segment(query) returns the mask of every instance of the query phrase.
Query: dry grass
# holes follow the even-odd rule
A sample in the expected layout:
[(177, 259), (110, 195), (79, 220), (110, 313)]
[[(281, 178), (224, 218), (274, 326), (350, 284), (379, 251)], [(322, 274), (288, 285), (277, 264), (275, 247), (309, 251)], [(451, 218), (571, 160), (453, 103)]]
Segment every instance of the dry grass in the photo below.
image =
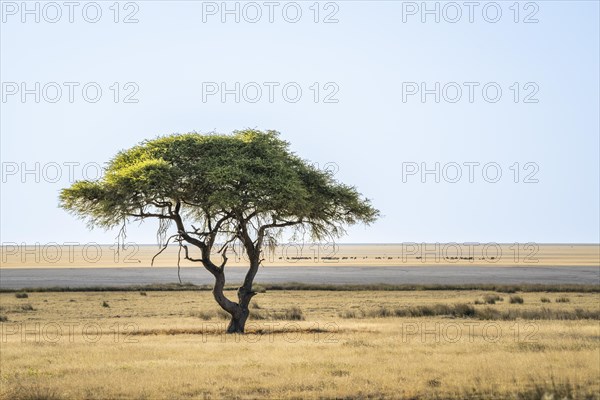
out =
[(522, 296), (516, 295), (512, 295), (514, 296), (510, 296), (509, 301), (512, 304), (523, 304), (524, 302), (524, 300)]
[[(226, 323), (207, 292), (146, 292), (146, 297), (137, 292), (30, 293), (27, 302), (32, 310), (23, 310), (23, 301), (12, 294), (0, 294), (1, 311), (9, 320), (2, 323), (0, 396), (5, 399), (172, 399), (337, 398), (341, 399), (396, 398), (418, 399), (461, 398), (486, 399), (600, 398), (600, 334), (598, 293), (569, 293), (570, 303), (555, 302), (562, 293), (520, 293), (524, 304), (512, 304), (507, 300), (477, 305), (474, 300), (494, 294), (484, 291), (352, 292), (315, 291), (305, 292), (277, 291), (257, 296), (261, 306), (251, 308), (256, 317), (248, 326), (248, 336), (221, 335)], [(488, 312), (497, 315), (520, 315), (514, 320), (481, 320), (476, 314)], [(591, 319), (559, 320), (558, 316), (577, 314), (576, 309), (595, 317)], [(339, 313), (366, 313), (359, 319), (340, 318)], [(18, 327), (27, 327), (29, 334), (9, 334)], [(397, 316), (380, 310), (405, 310)], [(529, 319), (544, 312), (545, 319)], [(428, 310), (438, 310), (442, 314), (433, 316)], [(541, 297), (552, 300), (542, 304)], [(111, 307), (102, 307), (105, 300)]]

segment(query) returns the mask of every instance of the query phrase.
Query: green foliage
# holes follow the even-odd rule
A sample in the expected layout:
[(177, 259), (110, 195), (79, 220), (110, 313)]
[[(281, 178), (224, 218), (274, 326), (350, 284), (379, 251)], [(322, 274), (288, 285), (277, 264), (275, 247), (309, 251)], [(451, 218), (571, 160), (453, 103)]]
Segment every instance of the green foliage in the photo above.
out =
[(214, 134), (206, 135), (196, 133), (178, 134), (147, 140), (132, 148), (119, 152), (107, 165), (103, 179), (95, 181), (79, 181), (60, 192), (60, 206), (77, 216), (87, 220), (90, 225), (108, 228), (118, 225), (131, 218), (158, 218), (166, 221), (173, 211), (184, 217), (186, 222), (206, 230), (217, 217), (229, 217), (225, 224), (234, 225), (244, 218), (254, 218), (253, 226), (274, 225), (268, 228), (276, 228), (284, 224), (310, 233), (314, 239), (344, 234), (343, 226), (360, 222), (369, 224), (377, 219), (379, 212), (351, 186), (337, 182), (330, 173), (316, 168), (290, 151), (288, 143), (280, 139), (276, 131), (242, 130), (229, 135)]

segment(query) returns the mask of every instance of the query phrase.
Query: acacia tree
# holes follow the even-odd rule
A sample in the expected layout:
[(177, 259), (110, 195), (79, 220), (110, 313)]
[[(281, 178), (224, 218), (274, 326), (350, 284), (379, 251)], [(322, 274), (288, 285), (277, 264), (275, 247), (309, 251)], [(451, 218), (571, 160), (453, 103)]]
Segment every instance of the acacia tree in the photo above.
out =
[[(229, 135), (177, 134), (146, 141), (119, 153), (107, 163), (102, 179), (94, 181), (78, 181), (60, 192), (60, 206), (73, 214), (88, 221), (90, 227), (112, 228), (134, 220), (157, 219), (159, 223), (157, 235), (161, 253), (172, 241), (180, 244), (185, 259), (199, 263), (214, 276), (213, 296), (220, 307), (231, 315), (227, 333), (243, 333), (249, 313), (249, 304), (254, 294), (253, 283), (265, 251), (276, 244), (283, 231), (310, 236), (312, 240), (329, 240), (344, 234), (344, 226), (361, 222), (368, 224), (376, 220), (379, 212), (351, 186), (337, 182), (330, 172), (316, 168), (290, 151), (288, 143), (280, 139), (277, 131), (242, 130)], [(250, 262), (243, 284), (237, 289), (237, 302), (224, 295), (227, 248), (240, 244)], [(175, 235), (166, 235), (174, 224)], [(216, 255), (220, 260), (214, 261), (211, 257)]]

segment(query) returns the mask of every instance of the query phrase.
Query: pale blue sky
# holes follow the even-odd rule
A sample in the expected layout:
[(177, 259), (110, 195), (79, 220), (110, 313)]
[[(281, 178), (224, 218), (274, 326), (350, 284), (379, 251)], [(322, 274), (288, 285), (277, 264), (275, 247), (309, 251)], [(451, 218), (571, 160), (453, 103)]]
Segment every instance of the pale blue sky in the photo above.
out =
[[(382, 212), (384, 218), (369, 228), (355, 227), (342, 242), (465, 242), (599, 242), (599, 3), (595, 1), (537, 1), (536, 23), (521, 22), (535, 8), (520, 3), (519, 23), (514, 23), (513, 1), (499, 3), (503, 14), (498, 23), (485, 22), (480, 6), (475, 11), (473, 24), (465, 14), (458, 23), (420, 21), (420, 14), (402, 17), (408, 3), (385, 1), (339, 1), (326, 9), (322, 1), (319, 24), (313, 22), (312, 2), (299, 2), (303, 17), (295, 24), (284, 21), (281, 10), (285, 2), (275, 9), (275, 23), (268, 23), (266, 13), (258, 23), (221, 21), (219, 15), (202, 15), (207, 2), (137, 1), (136, 24), (113, 23), (112, 1), (100, 3), (103, 17), (95, 24), (84, 21), (80, 9), (75, 9), (74, 22), (69, 24), (66, 7), (58, 23), (34, 22), (32, 15), (22, 24), (20, 13), (3, 3), (0, 64), (4, 98), (1, 104), (1, 154), (4, 171), (1, 198), (1, 242), (112, 242), (116, 232), (89, 231), (84, 224), (57, 208), (58, 191), (69, 184), (66, 166), (59, 182), (35, 182), (35, 175), (8, 174), (13, 166), (55, 163), (103, 163), (119, 150), (156, 135), (197, 130), (226, 132), (247, 127), (279, 130), (299, 155), (319, 163), (335, 162), (339, 167), (338, 179), (357, 186)], [(402, 162), (433, 163), (497, 162), (504, 174), (498, 183), (487, 183), (476, 168), (475, 182), (470, 184), (465, 176), (457, 183), (422, 181), (417, 175), (402, 182)], [(434, 102), (431, 94), (423, 104), (418, 95), (402, 101), (402, 82), (442, 82), (480, 82), (473, 104), (466, 99), (466, 89), (459, 103)], [(268, 102), (266, 86), (261, 101), (235, 103), (230, 95), (224, 104), (217, 95), (202, 100), (203, 82), (241, 82), (281, 82), (273, 103)], [(68, 102), (66, 86), (58, 103), (34, 102), (32, 94), (22, 103), (18, 94), (8, 95), (12, 82), (20, 83), (79, 82), (73, 103)], [(539, 183), (513, 183), (512, 164), (537, 163)], [(130, 81), (138, 85), (137, 103), (114, 103), (110, 86), (119, 81), (122, 96), (130, 91), (122, 86)], [(332, 90), (322, 87), (329, 81), (338, 86), (337, 103), (313, 102), (312, 83), (320, 82), (322, 97)], [(130, 241), (153, 243), (155, 222), (129, 228)], [(86, 82), (97, 82), (104, 92), (97, 104), (84, 101), (80, 89)], [(286, 82), (297, 82), (304, 92), (297, 104), (284, 101), (280, 89)], [(481, 86), (494, 81), (504, 90), (498, 103), (487, 103), (481, 96)], [(526, 82), (536, 83), (538, 103), (523, 103)], [(519, 81), (521, 98), (515, 104), (510, 86)], [(336, 10), (337, 23), (322, 23), (324, 15)], [(120, 18), (136, 9), (121, 10)], [(75, 167), (76, 176), (81, 176), (81, 167)]]

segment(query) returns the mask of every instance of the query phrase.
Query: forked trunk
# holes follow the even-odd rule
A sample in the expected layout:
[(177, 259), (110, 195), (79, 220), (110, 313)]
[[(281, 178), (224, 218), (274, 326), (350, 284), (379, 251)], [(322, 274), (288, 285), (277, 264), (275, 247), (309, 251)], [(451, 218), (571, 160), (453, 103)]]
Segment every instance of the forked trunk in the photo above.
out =
[[(221, 268), (218, 268), (209, 261), (205, 261), (205, 265), (215, 277), (215, 284), (213, 288), (213, 295), (216, 301), (222, 309), (231, 315), (231, 319), (226, 332), (229, 333), (244, 333), (246, 322), (249, 316), (249, 304), (251, 300), (256, 293), (252, 291), (253, 280), (259, 265), (259, 261), (257, 259), (251, 262), (250, 268), (247, 274), (243, 285), (239, 287), (237, 292), (238, 298), (238, 303), (233, 302), (224, 295), (225, 279), (223, 268), (226, 257)], [(209, 260), (208, 256), (204, 255), (204, 260)]]
[(232, 313), (232, 318), (227, 329), (227, 333), (245, 333), (245, 325), (247, 320), (249, 316), (249, 304), (252, 298), (255, 294), (257, 293), (247, 289), (244, 285), (238, 289), (238, 301), (237, 308), (236, 312)]
[(213, 296), (222, 309), (231, 315), (231, 319), (226, 332), (229, 333), (244, 333), (246, 322), (249, 316), (249, 304), (252, 298), (256, 293), (243, 286), (238, 289), (238, 303), (230, 301), (224, 294), (225, 279), (224, 275), (221, 271), (215, 274), (216, 281), (213, 290)]
[(232, 315), (231, 320), (227, 328), (227, 334), (238, 333), (243, 334), (245, 330), (245, 324), (248, 318), (249, 311), (246, 307), (246, 310), (240, 310), (241, 312), (236, 315)]

